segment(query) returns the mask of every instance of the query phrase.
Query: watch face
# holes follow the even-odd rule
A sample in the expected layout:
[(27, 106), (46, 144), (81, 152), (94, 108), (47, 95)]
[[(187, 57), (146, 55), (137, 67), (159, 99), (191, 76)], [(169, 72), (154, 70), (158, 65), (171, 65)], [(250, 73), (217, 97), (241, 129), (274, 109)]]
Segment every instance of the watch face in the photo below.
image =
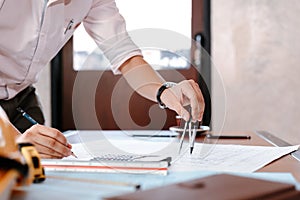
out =
[(164, 85), (168, 88), (172, 87), (176, 85), (176, 83), (172, 82), (166, 82)]

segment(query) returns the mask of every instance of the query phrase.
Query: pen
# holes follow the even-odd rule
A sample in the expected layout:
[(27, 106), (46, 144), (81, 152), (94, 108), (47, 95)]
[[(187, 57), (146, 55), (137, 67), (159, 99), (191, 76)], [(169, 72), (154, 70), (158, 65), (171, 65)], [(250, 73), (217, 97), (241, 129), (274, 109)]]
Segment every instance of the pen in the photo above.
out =
[[(30, 123), (34, 125), (39, 123), (35, 120), (21, 108), (19, 107), (18, 106), (17, 111), (19, 111), (22, 115), (23, 117), (27, 119)], [(71, 152), (71, 155), (75, 157), (75, 158), (79, 158), (73, 153), (75, 152)]]
[(131, 136), (136, 137), (143, 137), (156, 138), (157, 137), (168, 138), (173, 137), (171, 138), (176, 137), (179, 136), (175, 134), (165, 135), (147, 135), (139, 134), (135, 134)]
[(17, 111), (19, 111), (22, 115), (22, 116), (26, 118), (30, 123), (34, 125), (37, 124), (38, 124), (35, 120), (22, 109), (19, 107), (18, 106)]
[(75, 20), (71, 19), (66, 28), (64, 34), (66, 34), (72, 27), (74, 23), (74, 21)]
[(247, 135), (216, 135), (208, 134), (205, 136), (209, 139), (251, 139), (251, 136)]

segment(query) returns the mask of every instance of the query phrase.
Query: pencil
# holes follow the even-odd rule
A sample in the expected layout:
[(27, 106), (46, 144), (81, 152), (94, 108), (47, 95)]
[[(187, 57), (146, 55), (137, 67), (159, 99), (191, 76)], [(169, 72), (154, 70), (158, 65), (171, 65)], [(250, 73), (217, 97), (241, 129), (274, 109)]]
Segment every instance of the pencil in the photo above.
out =
[[(28, 114), (20, 107), (18, 107), (17, 110), (18, 111), (22, 114), (23, 117), (27, 119), (30, 123), (34, 125), (39, 123), (35, 120)], [(71, 151), (71, 155), (75, 157), (75, 158), (79, 158), (74, 154), (75, 153)]]
[(37, 124), (38, 124), (36, 120), (35, 120), (22, 109), (23, 108), (18, 107), (17, 110), (18, 111), (22, 114), (23, 117), (27, 119), (30, 123), (34, 125)]
[(208, 134), (205, 136), (209, 139), (251, 139), (251, 136), (247, 135), (216, 135)]

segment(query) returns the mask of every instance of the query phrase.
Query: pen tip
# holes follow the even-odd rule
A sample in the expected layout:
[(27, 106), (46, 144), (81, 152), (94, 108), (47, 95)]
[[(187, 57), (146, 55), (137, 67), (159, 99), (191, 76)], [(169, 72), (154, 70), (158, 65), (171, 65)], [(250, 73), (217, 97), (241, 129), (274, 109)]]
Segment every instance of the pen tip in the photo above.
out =
[(190, 149), (190, 153), (191, 155), (193, 151), (193, 147), (191, 147)]
[(73, 153), (75, 152), (71, 152), (71, 155), (75, 157), (75, 158), (79, 158)]
[(142, 189), (141, 188), (141, 186), (142, 185), (139, 184), (135, 185), (135, 189), (138, 190)]

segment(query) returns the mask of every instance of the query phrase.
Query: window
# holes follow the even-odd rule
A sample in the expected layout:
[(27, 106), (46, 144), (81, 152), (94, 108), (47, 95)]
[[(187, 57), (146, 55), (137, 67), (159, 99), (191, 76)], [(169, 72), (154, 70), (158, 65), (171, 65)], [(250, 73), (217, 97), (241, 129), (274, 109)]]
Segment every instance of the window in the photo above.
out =
[[(151, 64), (156, 69), (184, 69), (189, 68), (189, 63), (186, 59), (190, 57), (190, 49), (191, 45), (190, 41), (191, 35), (191, 0), (151, 0), (153, 1), (145, 0), (132, 0), (128, 1), (122, 0), (116, 0), (117, 5), (126, 22), (127, 28), (129, 34), (137, 30), (152, 28), (158, 30), (167, 30), (179, 35), (186, 37), (188, 42), (186, 42), (182, 45), (175, 45), (175, 47), (166, 49), (150, 47), (141, 47), (145, 60)], [(109, 62), (102, 53), (100, 49), (98, 49), (95, 43), (86, 33), (82, 25), (74, 33), (73, 47), (74, 49), (74, 68), (76, 71), (81, 70), (93, 70), (98, 69), (100, 70), (107, 69)], [(134, 37), (131, 38), (135, 41)]]

